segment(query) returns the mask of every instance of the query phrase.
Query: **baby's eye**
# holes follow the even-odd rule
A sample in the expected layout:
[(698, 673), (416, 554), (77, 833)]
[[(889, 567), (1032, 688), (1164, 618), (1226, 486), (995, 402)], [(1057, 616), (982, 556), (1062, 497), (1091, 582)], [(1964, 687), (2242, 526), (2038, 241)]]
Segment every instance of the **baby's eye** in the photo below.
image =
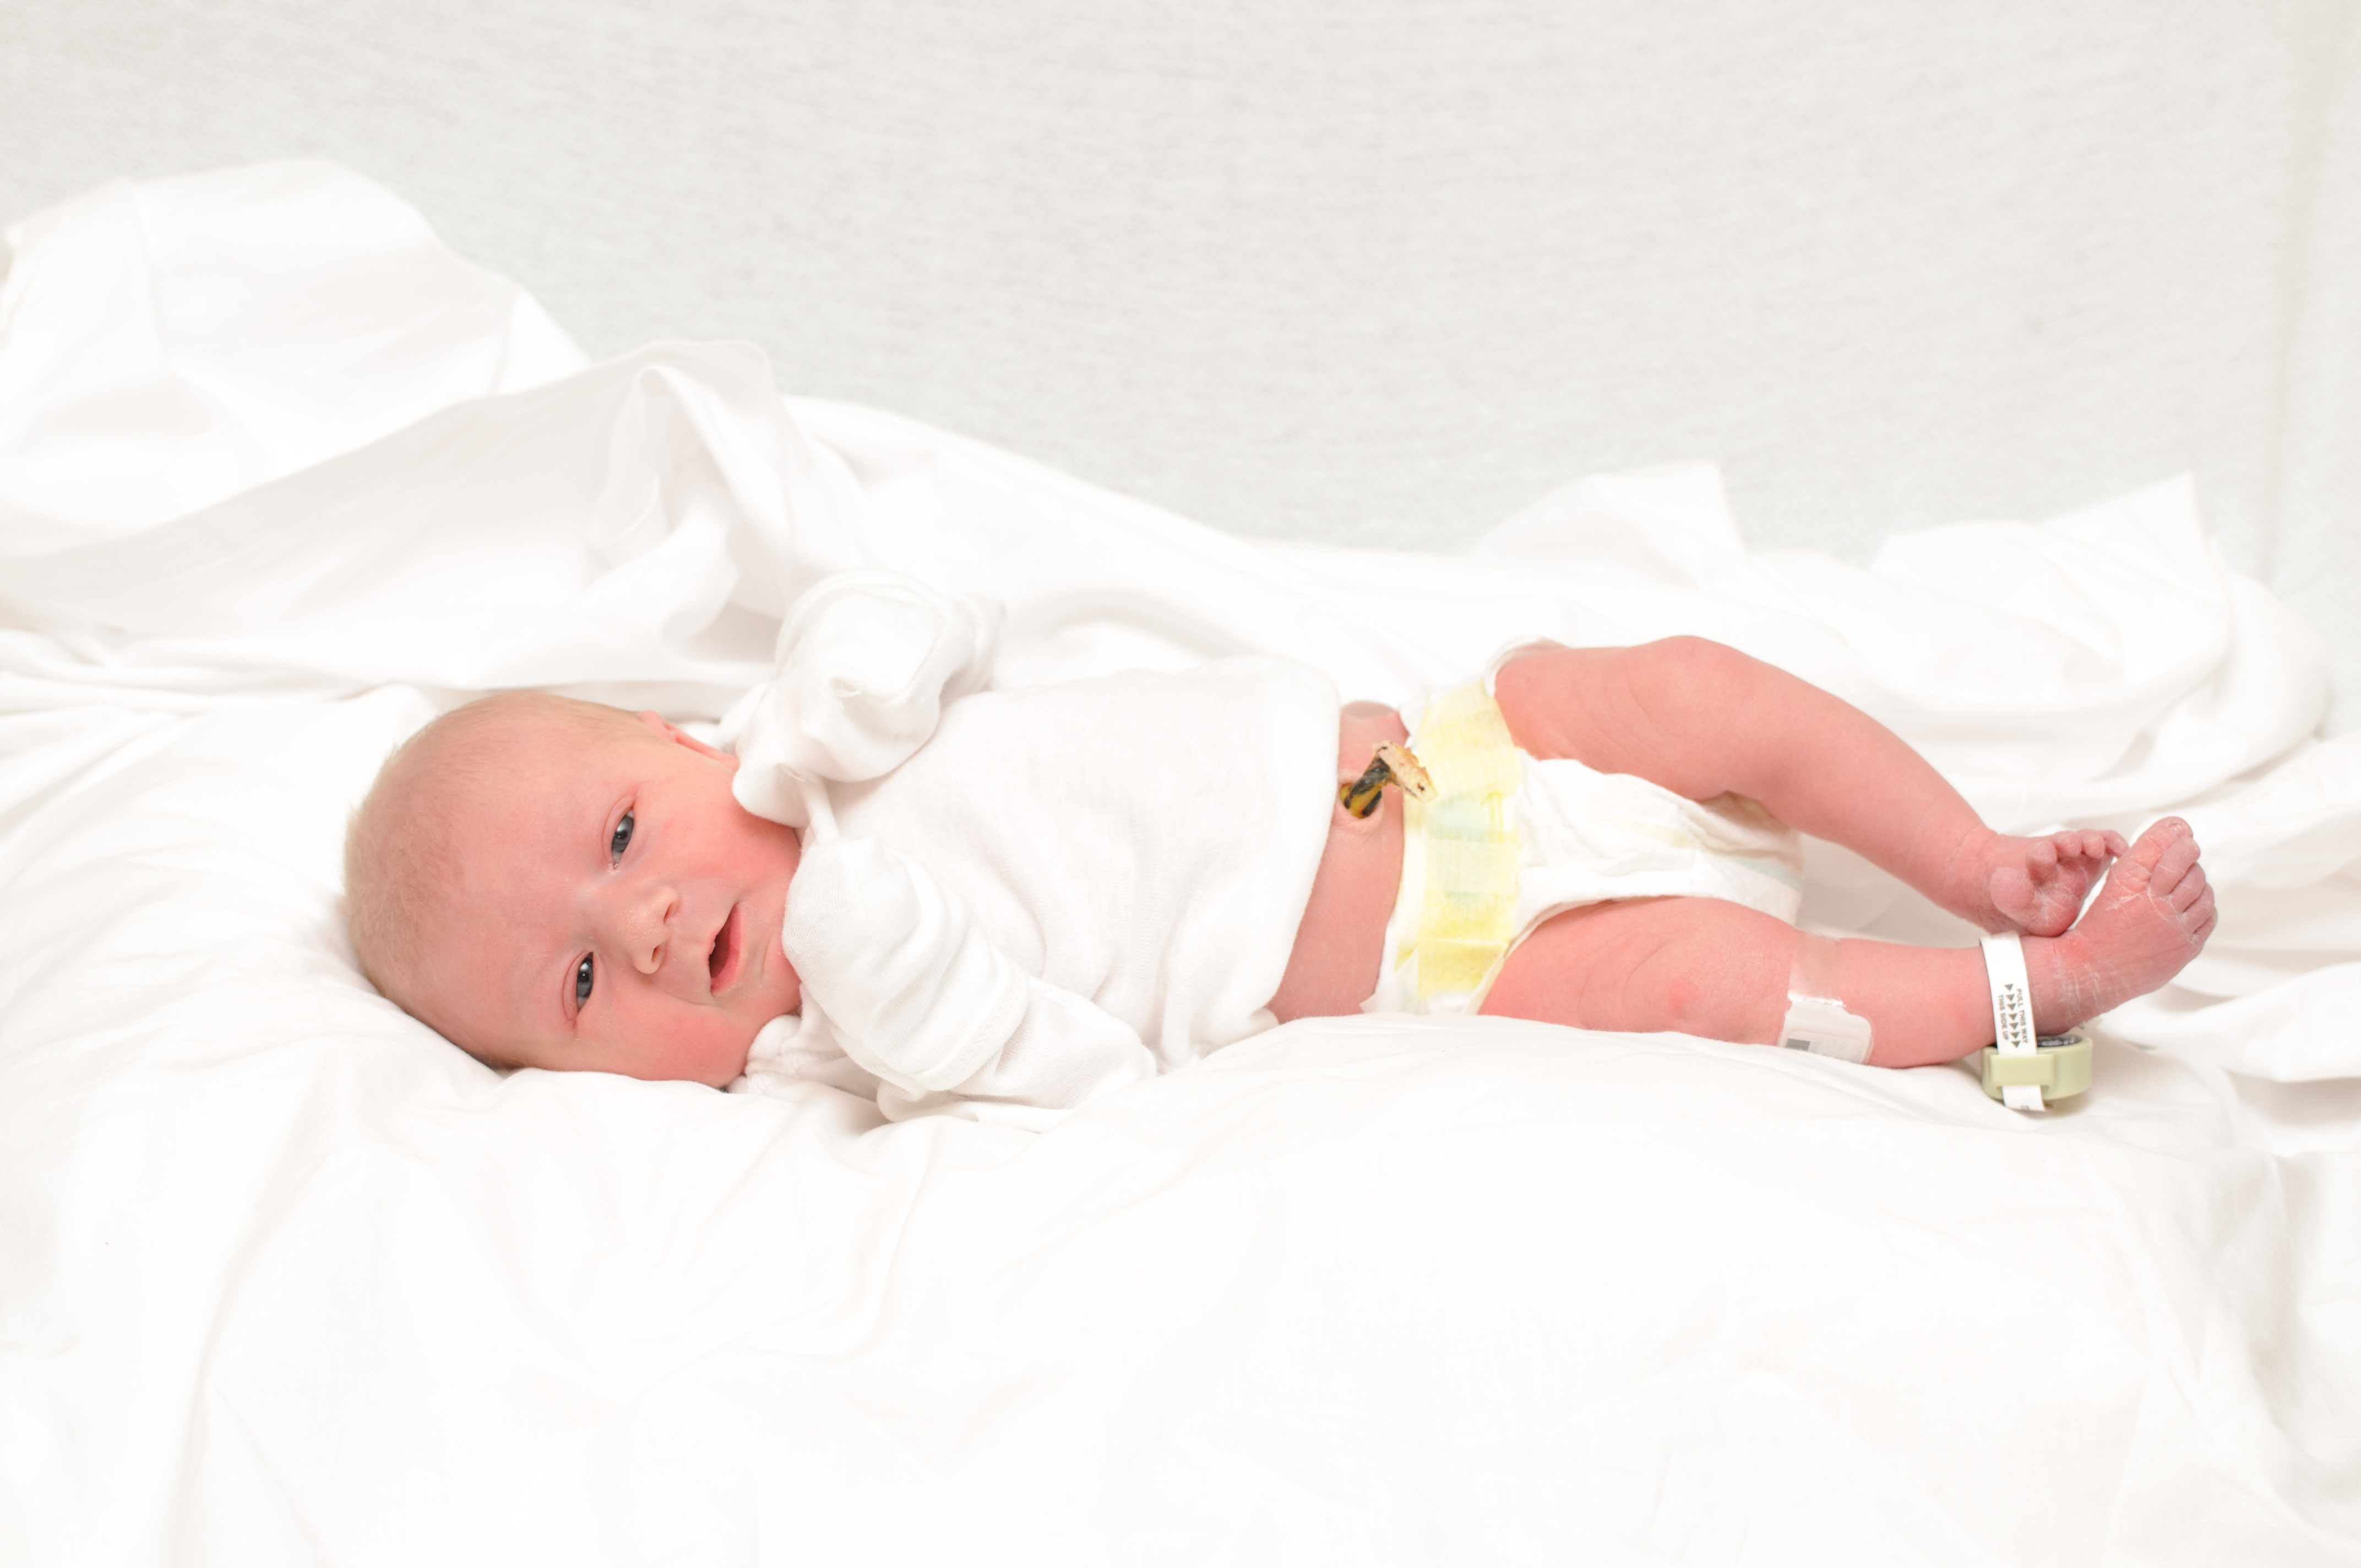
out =
[(627, 811), (617, 825), (610, 839), (610, 861), (619, 861), (628, 846), (633, 832), (634, 814)]
[(575, 969), (574, 984), (575, 1003), (577, 1013), (587, 1002), (592, 992), (594, 981), (594, 961), (591, 956), (586, 954), (578, 961)]

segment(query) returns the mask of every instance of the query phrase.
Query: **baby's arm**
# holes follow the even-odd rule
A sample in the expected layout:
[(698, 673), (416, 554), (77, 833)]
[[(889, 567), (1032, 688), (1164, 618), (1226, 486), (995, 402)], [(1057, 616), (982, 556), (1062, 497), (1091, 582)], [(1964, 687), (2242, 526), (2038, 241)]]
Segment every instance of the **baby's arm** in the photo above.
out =
[(1675, 638), (1626, 649), (1570, 649), (1543, 644), (1511, 659), (1497, 674), (1496, 695), (1513, 738), (1533, 756), (1575, 758), (1599, 772), (1636, 774), (1696, 801), (1730, 792), (1752, 797), (1798, 830), (1843, 844), (1982, 929), (2054, 936), (2066, 930), (2110, 858), (2125, 850), (2120, 836), (2089, 829), (2024, 839), (1993, 833), (1935, 769), (1884, 726), (1831, 694), (1726, 646), (1697, 638)]
[(878, 1103), (893, 1120), (943, 1109), (1038, 1126), (1092, 1098), (1156, 1076), (1156, 1060), (1135, 1031), (1092, 1003), (1027, 974), (983, 937), (959, 899), (920, 868), (872, 838), (814, 842), (807, 849), (791, 890), (782, 942), (802, 981), (806, 1027), (823, 1023), (850, 1057), (884, 1082)]

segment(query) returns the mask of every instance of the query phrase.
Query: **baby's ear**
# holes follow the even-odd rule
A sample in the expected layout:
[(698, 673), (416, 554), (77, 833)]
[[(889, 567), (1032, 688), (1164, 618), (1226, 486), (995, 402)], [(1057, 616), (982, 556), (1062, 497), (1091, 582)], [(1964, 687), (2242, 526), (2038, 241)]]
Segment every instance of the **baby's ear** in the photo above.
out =
[(637, 716), (639, 720), (664, 738), (705, 756), (734, 765), (736, 759), (697, 739), (653, 710), (641, 710)]

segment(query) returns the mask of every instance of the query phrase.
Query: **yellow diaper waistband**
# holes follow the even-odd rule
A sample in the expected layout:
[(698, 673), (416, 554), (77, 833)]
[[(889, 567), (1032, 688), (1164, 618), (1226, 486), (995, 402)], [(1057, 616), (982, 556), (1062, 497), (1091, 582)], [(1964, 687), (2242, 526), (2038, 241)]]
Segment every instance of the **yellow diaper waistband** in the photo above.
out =
[(1415, 956), (1417, 996), (1472, 992), (1483, 986), (1515, 940), (1521, 845), (1511, 805), (1522, 780), (1522, 762), (1497, 704), (1480, 681), (1446, 693), (1428, 706), (1411, 746), (1434, 784), (1432, 800), (1405, 796), (1405, 893), (1416, 880), (1417, 922), (1392, 959), (1397, 969)]

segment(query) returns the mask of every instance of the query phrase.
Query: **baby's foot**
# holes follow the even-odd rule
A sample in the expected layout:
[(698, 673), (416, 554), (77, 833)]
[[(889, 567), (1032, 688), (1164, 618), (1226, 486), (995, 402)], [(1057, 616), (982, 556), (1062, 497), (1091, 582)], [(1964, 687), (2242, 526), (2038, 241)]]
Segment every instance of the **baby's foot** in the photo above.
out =
[(2106, 869), (2108, 861), (2125, 855), (2127, 847), (2120, 835), (2110, 830), (2068, 830), (2038, 838), (1995, 837), (1986, 883), (1987, 894), (2000, 925), (1986, 924), (1987, 930), (2014, 928), (2026, 935), (2050, 937), (2065, 932), (2073, 923), (2090, 891)]
[(2044, 1033), (2058, 1032), (2162, 986), (2199, 953), (2216, 922), (2215, 897), (2198, 861), (2200, 848), (2188, 824), (2170, 817), (2153, 825), (2122, 855), (2081, 920), (2056, 940), (2027, 945), (2037, 1025)]
[(2092, 887), (2097, 883), (2110, 859), (2125, 854), (2126, 846), (2119, 833), (2098, 830), (2068, 830), (2042, 837), (2020, 838), (1987, 832), (1962, 846), (1947, 878), (1945, 906), (1990, 932), (2015, 930), (2027, 936), (2056, 937), (2070, 927)]

